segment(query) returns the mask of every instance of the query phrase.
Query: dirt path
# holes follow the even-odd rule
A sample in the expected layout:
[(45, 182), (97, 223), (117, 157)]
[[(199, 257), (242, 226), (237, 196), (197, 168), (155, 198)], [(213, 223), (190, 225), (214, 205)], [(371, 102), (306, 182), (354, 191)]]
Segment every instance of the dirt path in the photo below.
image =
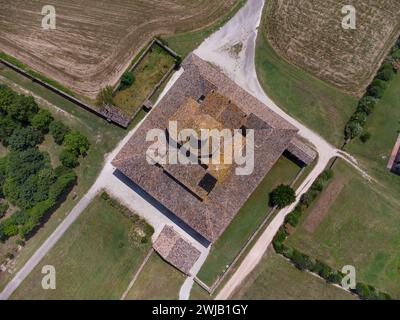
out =
[(326, 188), (318, 200), (310, 213), (305, 221), (303, 225), (305, 230), (311, 233), (321, 224), (328, 213), (331, 206), (336, 200), (340, 194), (346, 183), (347, 179), (344, 176), (335, 178), (334, 181)]

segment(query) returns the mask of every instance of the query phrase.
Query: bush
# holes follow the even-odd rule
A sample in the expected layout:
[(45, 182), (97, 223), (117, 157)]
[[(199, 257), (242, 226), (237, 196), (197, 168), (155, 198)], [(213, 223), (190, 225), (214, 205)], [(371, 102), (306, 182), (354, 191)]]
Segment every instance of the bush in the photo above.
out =
[(309, 207), (313, 202), (316, 198), (318, 196), (319, 192), (314, 190), (310, 190), (301, 196), (301, 202), (304, 206)]
[(7, 254), (6, 252), (5, 258), (10, 260), (14, 259), (14, 254), (10, 252), (8, 252)]
[(54, 119), (52, 115), (49, 111), (41, 109), (37, 114), (32, 117), (31, 124), (34, 128), (46, 134), (49, 130), (49, 126), (53, 121)]
[(362, 133), (363, 129), (362, 125), (358, 122), (354, 121), (350, 121), (346, 126), (345, 131), (345, 135), (346, 139), (353, 139), (356, 137), (360, 136)]
[(285, 223), (287, 223), (296, 228), (299, 223), (300, 218), (302, 214), (302, 208), (299, 204), (292, 212), (287, 215), (285, 219)]
[(129, 87), (134, 83), (135, 79), (133, 73), (129, 71), (125, 71), (122, 76), (120, 80), (120, 83), (119, 90), (123, 90)]
[(328, 181), (333, 178), (334, 174), (334, 171), (331, 169), (327, 169), (325, 170), (320, 174), (319, 178), (326, 182), (327, 181)]
[(63, 166), (67, 167), (68, 168), (75, 168), (79, 165), (79, 161), (78, 158), (75, 153), (72, 152), (68, 149), (63, 149), (60, 153), (60, 154), (59, 158)]
[(108, 105), (113, 105), (113, 89), (111, 86), (107, 86), (101, 90), (97, 96), (96, 101), (96, 105), (100, 107)]
[(374, 109), (376, 105), (377, 100), (374, 98), (370, 96), (364, 96), (359, 102), (358, 104), (357, 111), (366, 113), (367, 115), (371, 114)]
[(64, 144), (65, 148), (73, 153), (78, 157), (81, 155), (86, 155), (86, 154), (90, 147), (90, 143), (88, 139), (88, 138), (78, 131), (75, 130), (67, 134), (64, 139)]
[(53, 121), (50, 125), (49, 127), (50, 133), (53, 137), (54, 141), (59, 145), (61, 145), (63, 143), (66, 133), (67, 135), (70, 131), (70, 129), (60, 121)]
[(22, 151), (34, 147), (42, 142), (44, 137), (42, 132), (32, 127), (27, 127), (14, 130), (12, 136), (7, 140), (9, 147), (13, 150), (17, 150)]
[(379, 79), (375, 79), (372, 83), (372, 84), (370, 85), (375, 86), (382, 88), (384, 90), (386, 90), (388, 85), (386, 81)]
[(378, 99), (382, 98), (384, 93), (384, 91), (381, 87), (377, 86), (370, 86), (369, 88), (368, 86), (367, 92), (369, 95)]
[(283, 226), (281, 226), (274, 238), (273, 241), (273, 243), (283, 243), (286, 239), (288, 234)]
[(295, 249), (293, 249), (293, 253), (291, 257), (291, 260), (294, 264), (299, 270), (312, 270), (315, 264), (315, 261), (306, 255), (302, 253)]
[(295, 192), (290, 186), (286, 185), (281, 185), (271, 192), (270, 197), (270, 204), (273, 206), (277, 206), (280, 210), (296, 201), (296, 197)]
[(383, 70), (379, 72), (376, 78), (384, 81), (388, 81), (392, 80), (395, 74), (396, 73), (392, 70), (394, 69), (383, 69)]
[(13, 100), (12, 104), (7, 107), (7, 113), (10, 117), (19, 122), (23, 124), (28, 124), (33, 116), (40, 110), (36, 102), (32, 96), (16, 95)]
[(350, 119), (350, 122), (355, 122), (359, 123), (363, 128), (366, 122), (367, 118), (368, 115), (364, 112), (363, 112), (358, 111), (354, 113)]
[(360, 140), (364, 143), (365, 143), (371, 138), (371, 134), (368, 132), (366, 132), (360, 136)]

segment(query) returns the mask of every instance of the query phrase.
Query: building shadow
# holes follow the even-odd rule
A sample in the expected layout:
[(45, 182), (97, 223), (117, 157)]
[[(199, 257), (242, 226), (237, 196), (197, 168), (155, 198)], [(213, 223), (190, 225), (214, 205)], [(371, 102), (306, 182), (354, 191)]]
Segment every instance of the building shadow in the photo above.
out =
[(207, 249), (212, 243), (209, 241), (182, 220), (171, 211), (154, 198), (137, 184), (124, 175), (122, 172), (117, 169), (112, 174), (117, 178), (146, 201), (168, 218), (172, 222), (178, 226), (203, 246)]

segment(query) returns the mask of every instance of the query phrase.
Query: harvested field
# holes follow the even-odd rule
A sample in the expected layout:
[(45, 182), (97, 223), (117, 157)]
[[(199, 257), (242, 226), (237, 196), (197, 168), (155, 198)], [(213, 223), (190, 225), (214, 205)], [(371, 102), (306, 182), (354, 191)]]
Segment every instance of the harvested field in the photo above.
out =
[(323, 221), (325, 217), (328, 213), (332, 204), (334, 203), (340, 194), (345, 185), (347, 181), (346, 177), (340, 177), (334, 180), (326, 189), (319, 198), (312, 210), (308, 216), (304, 223), (304, 229), (307, 231), (312, 233)]
[[(149, 40), (153, 36), (158, 34), (167, 35), (177, 34), (194, 30), (213, 24), (236, 4), (237, 0), (222, 0), (217, 2), (209, 0), (156, 0), (151, 2), (143, 0), (117, 0), (112, 2), (104, 0), (69, 1), (61, 0), (43, 1), (1, 0), (0, 23), (0, 50), (15, 57), (29, 66), (82, 95), (93, 99), (101, 88), (109, 84), (114, 85), (128, 66), (132, 59)], [(41, 25), (43, 5), (54, 5), (57, 13), (57, 30), (42, 30)]]
[[(370, 0), (288, 0), (284, 1), (274, 0), (267, 2), (267, 15), (266, 24), (269, 40), (277, 52), (292, 63), (312, 73), (323, 80), (332, 84), (351, 94), (361, 95), (372, 79), (388, 51), (398, 37), (400, 30), (400, 2), (395, 0), (382, 0), (378, 1)], [(344, 16), (341, 12), (342, 6), (351, 4), (356, 8), (356, 30), (344, 30), (341, 24)]]

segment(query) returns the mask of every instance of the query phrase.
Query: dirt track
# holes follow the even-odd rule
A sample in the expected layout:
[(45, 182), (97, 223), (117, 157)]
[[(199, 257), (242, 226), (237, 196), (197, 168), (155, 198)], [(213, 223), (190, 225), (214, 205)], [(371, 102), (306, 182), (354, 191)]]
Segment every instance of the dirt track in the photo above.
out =
[[(0, 0), (0, 50), (14, 56), (38, 71), (83, 95), (94, 98), (101, 87), (116, 82), (133, 57), (149, 40), (154, 35), (180, 33), (200, 28), (211, 24), (233, 7), (237, 0), (189, 0), (116, 0), (112, 1), (104, 0), (48, 0), (44, 1)], [(41, 11), (44, 5), (55, 5), (57, 17), (57, 30), (42, 30), (41, 25), (42, 18)]]

